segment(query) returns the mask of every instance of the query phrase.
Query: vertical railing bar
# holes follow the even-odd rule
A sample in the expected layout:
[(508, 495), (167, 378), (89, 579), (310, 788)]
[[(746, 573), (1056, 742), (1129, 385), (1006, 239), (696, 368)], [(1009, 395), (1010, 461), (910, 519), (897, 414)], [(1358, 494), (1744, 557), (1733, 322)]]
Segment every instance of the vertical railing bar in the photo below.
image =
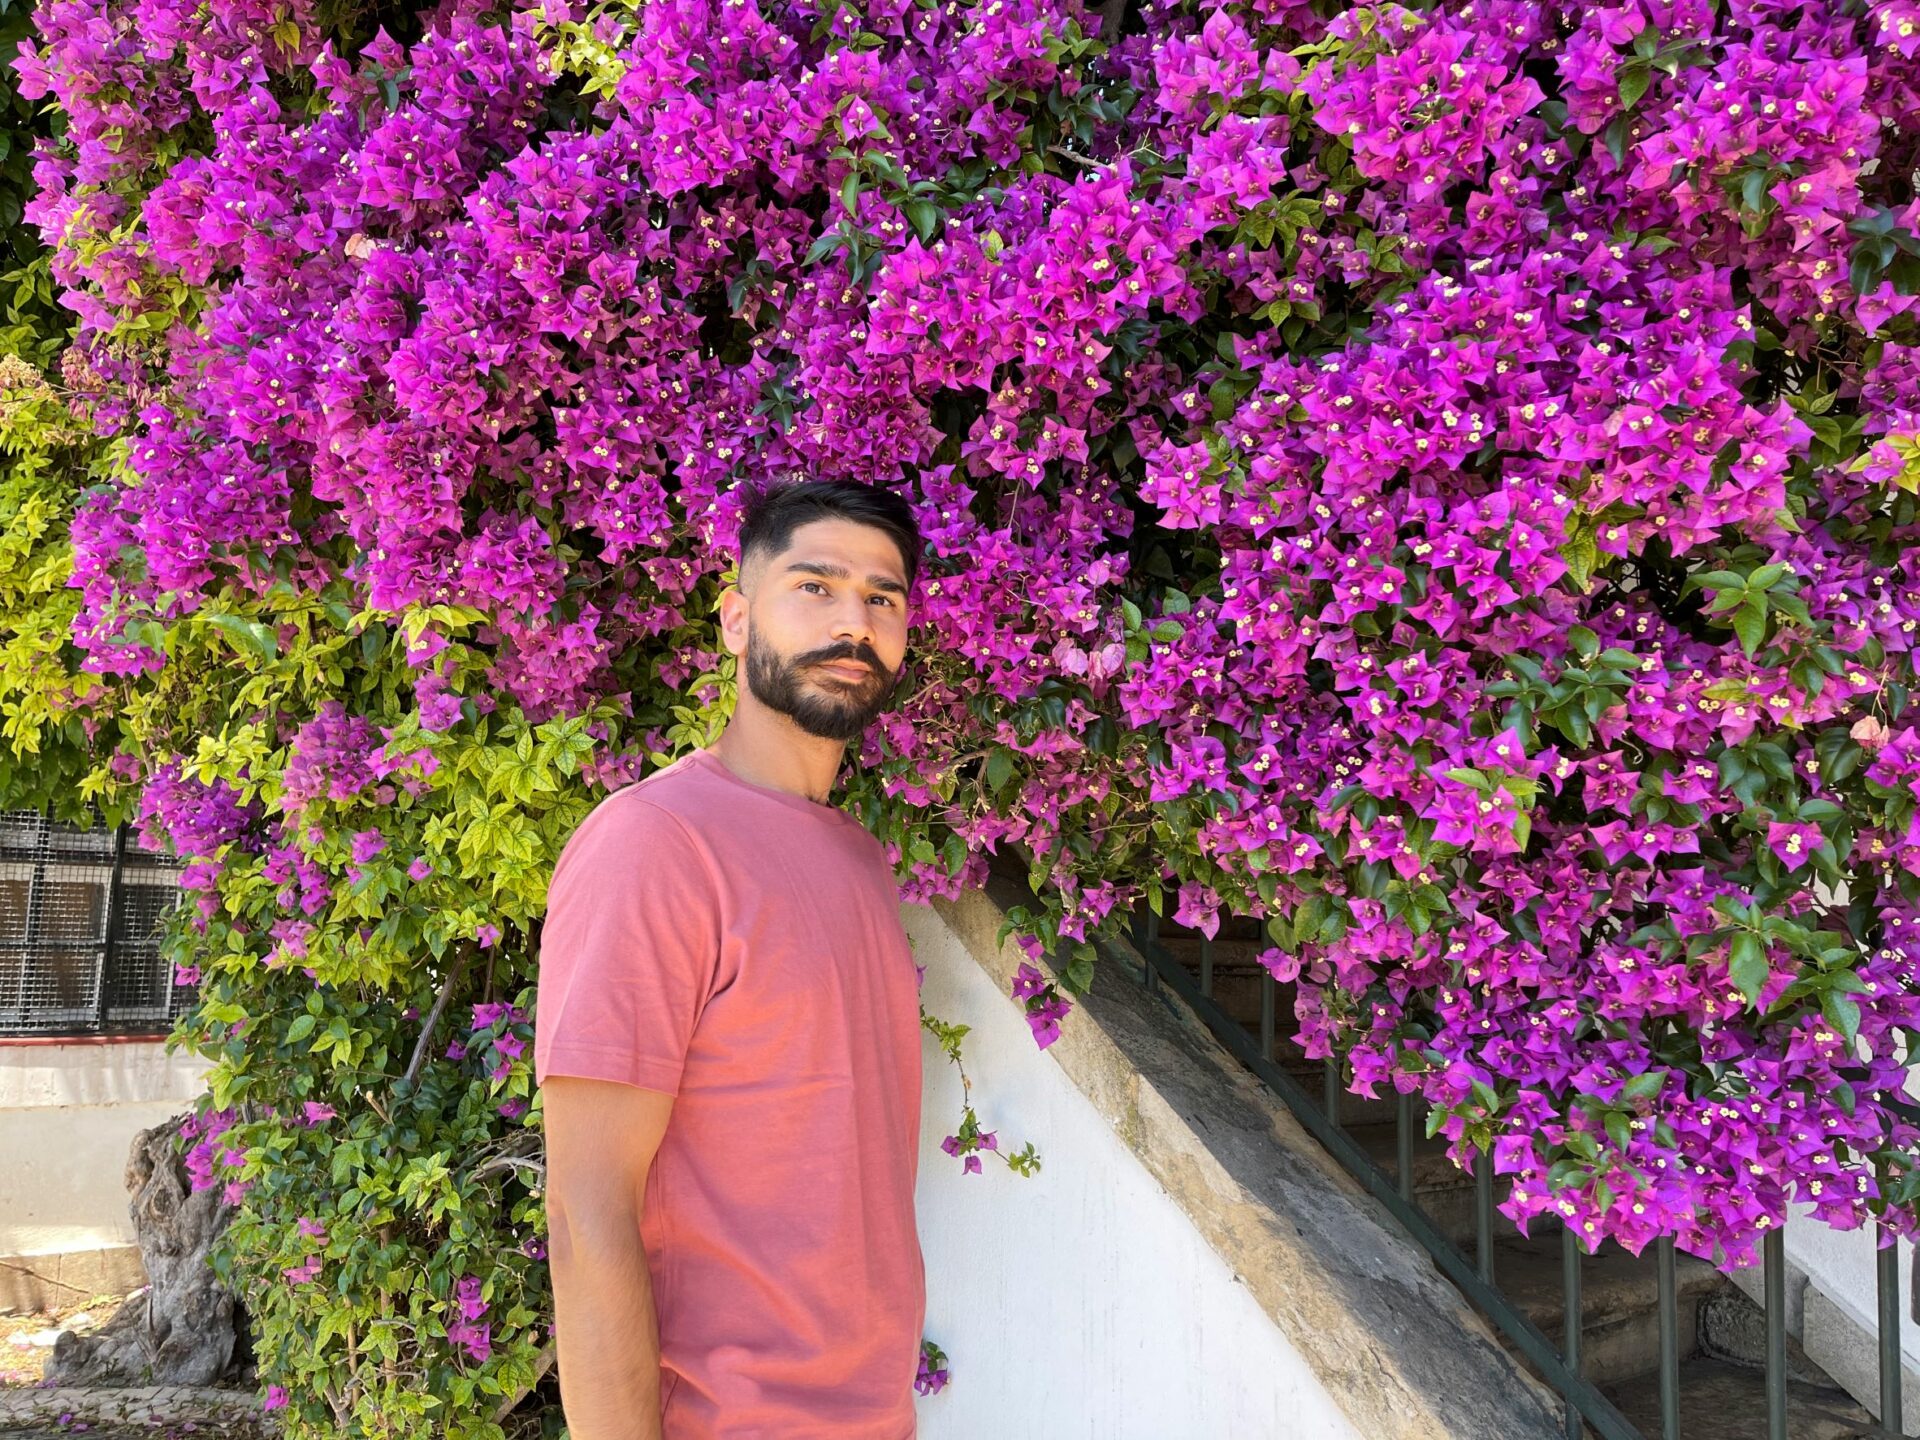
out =
[(1341, 1084), (1339, 1059), (1335, 1056), (1330, 1056), (1325, 1063), (1323, 1079), (1323, 1101), (1325, 1112), (1332, 1123), (1337, 1126), (1341, 1124)]
[(1276, 1020), (1275, 1016), (1277, 983), (1269, 972), (1261, 977), (1260, 1052), (1263, 1058), (1269, 1061), (1274, 1059)]
[[(1573, 1380), (1580, 1379), (1583, 1312), (1578, 1243), (1571, 1228), (1562, 1228), (1563, 1353), (1567, 1374)], [(1582, 1440), (1585, 1427), (1570, 1384), (1566, 1392), (1565, 1440)]]
[(51, 844), (51, 805), (43, 808), (36, 818), (32, 846), (32, 873), (28, 883), (28, 893), (23, 940), (27, 946), (17, 973), (16, 1005), (7, 1012), (22, 1027), (31, 1027), (35, 1021), (32, 998), (28, 992), (28, 985), (44, 946), (45, 911), (47, 907), (47, 867)]
[[(1158, 940), (1160, 916), (1152, 911), (1150, 906), (1145, 915), (1145, 938), (1150, 944)], [(1159, 978), (1156, 965), (1149, 963), (1143, 966), (1143, 988), (1150, 994), (1154, 993)], [(1144, 947), (1136, 947), (1144, 957), (1146, 952)]]
[(1656, 1254), (1659, 1363), (1659, 1386), (1663, 1440), (1680, 1440), (1679, 1397), (1679, 1355), (1675, 1248), (1672, 1236), (1660, 1236), (1655, 1243)]
[(1769, 1440), (1787, 1440), (1787, 1406), (1784, 1228), (1774, 1227), (1763, 1238), (1763, 1287), (1764, 1291), (1767, 1419)]
[(1411, 1203), (1414, 1195), (1412, 1116), (1412, 1096), (1406, 1092), (1397, 1096), (1396, 1113), (1396, 1179), (1401, 1198)]
[(1500, 1289), (1483, 1279), (1463, 1249), (1436, 1228), (1419, 1205), (1405, 1203), (1394, 1182), (1349, 1133), (1333, 1125), (1307, 1088), (1270, 1056), (1258, 1054), (1258, 1043), (1246, 1024), (1225, 1011), (1217, 1001), (1200, 995), (1190, 973), (1159, 946), (1154, 952), (1163, 982), (1185, 1002), (1234, 1056), (1248, 1067), (1311, 1135), (1408, 1231), (1443, 1275), (1488, 1316), (1523, 1358), (1540, 1368), (1551, 1387), (1574, 1392), (1583, 1418), (1593, 1434), (1607, 1440), (1648, 1440), (1589, 1379), (1567, 1375), (1559, 1348)]
[(1890, 1234), (1884, 1237), (1890, 1242), (1876, 1253), (1876, 1279), (1878, 1306), (1880, 1405), (1880, 1423), (1883, 1434), (1896, 1440), (1903, 1436), (1903, 1362), (1899, 1286), (1899, 1244)]
[(1213, 945), (1211, 939), (1203, 936), (1200, 943), (1201, 969), (1200, 983), (1202, 995), (1212, 999), (1214, 992), (1214, 966)]
[[(105, 1032), (109, 1022), (108, 1009), (114, 981), (123, 961), (118, 953), (120, 940), (120, 910), (128, 826), (121, 824), (115, 830), (112, 862), (105, 899), (106, 911), (103, 922), (96, 1002), (96, 1030)], [(161, 962), (166, 968), (161, 993), (171, 999), (173, 973), (171, 966), (163, 958)]]
[(1490, 1152), (1481, 1151), (1476, 1158), (1474, 1171), (1475, 1181), (1476, 1241), (1478, 1270), (1482, 1280), (1492, 1284), (1494, 1269), (1493, 1240), (1493, 1185)]

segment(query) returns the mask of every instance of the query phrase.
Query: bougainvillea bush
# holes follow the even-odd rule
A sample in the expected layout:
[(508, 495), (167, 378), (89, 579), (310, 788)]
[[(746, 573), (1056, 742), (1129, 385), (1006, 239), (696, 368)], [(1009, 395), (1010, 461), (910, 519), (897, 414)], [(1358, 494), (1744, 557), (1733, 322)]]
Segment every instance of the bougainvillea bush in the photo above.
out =
[[(1900, 1055), (1920, 1016), (1920, 729), (1909, 706), (1920, 582), (1912, 550), (1920, 476), (1919, 8), (1910, 2), (1341, 5), (1268, 0), (1082, 8), (1039, 0), (661, 0), (507, 9), (454, 0), (420, 13), (294, 0), (51, 0), (17, 73), (66, 125), (39, 153), (32, 210), (78, 332), (65, 369), (105, 460), (71, 520), (75, 667), (102, 687), (74, 702), (114, 722), (92, 778), (192, 861), (173, 949), (202, 995), (183, 1031), (215, 1064), (194, 1163), (237, 1204), (231, 1256), (260, 1312), (267, 1399), (303, 1429), (493, 1435), (547, 1340), (528, 1004), (545, 875), (593, 799), (716, 733), (735, 685), (713, 623), (744, 482), (831, 473), (903, 490), (931, 540), (905, 701), (862, 742), (845, 801), (887, 844), (911, 899), (979, 884), (996, 849), (1029, 857), (1038, 896), (1010, 918), (1035, 962), (1015, 987), (1042, 1044), (1092, 977), (1095, 947), (1140, 902), (1210, 934), (1224, 912), (1263, 919), (1309, 1050), (1342, 1056), (1353, 1087), (1418, 1091), (1463, 1161), (1486, 1149), (1514, 1184), (1505, 1209), (1638, 1248), (1659, 1233), (1732, 1265), (1798, 1200), (1836, 1224), (1915, 1233), (1915, 1139)], [(950, 1154), (1000, 1153), (970, 1112)]]

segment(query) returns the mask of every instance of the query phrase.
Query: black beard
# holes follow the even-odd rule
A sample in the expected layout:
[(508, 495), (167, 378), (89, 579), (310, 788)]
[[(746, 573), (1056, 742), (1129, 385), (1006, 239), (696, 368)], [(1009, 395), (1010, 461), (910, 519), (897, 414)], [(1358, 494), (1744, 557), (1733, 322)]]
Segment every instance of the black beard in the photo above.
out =
[[(765, 707), (791, 718), (798, 727), (812, 736), (843, 742), (858, 738), (887, 706), (904, 671), (888, 672), (870, 647), (839, 646), (790, 660), (765, 645), (755, 645), (750, 625), (745, 658), (745, 672), (749, 690)], [(824, 671), (817, 671), (821, 691), (802, 687), (802, 675), (810, 668), (838, 660), (868, 665), (871, 674), (859, 682), (843, 681)]]

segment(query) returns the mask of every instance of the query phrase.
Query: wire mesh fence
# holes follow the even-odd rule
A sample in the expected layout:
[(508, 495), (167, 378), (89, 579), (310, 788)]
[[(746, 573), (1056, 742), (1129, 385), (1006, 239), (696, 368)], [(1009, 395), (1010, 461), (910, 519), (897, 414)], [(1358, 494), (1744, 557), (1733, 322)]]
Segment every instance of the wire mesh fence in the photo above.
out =
[(144, 848), (129, 827), (109, 828), (97, 819), (90, 829), (53, 820), (41, 811), (0, 811), (0, 1036), (106, 1033), (165, 1033), (192, 998), (192, 986), (175, 986), (170, 968), (159, 953), (158, 931), (165, 914), (180, 900), (178, 859)]

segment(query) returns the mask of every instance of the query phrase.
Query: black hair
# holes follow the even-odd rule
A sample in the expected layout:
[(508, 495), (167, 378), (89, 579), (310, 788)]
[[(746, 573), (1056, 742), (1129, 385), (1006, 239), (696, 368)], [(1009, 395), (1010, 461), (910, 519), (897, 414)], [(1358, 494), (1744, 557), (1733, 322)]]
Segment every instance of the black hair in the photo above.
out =
[(918, 572), (923, 538), (909, 503), (900, 494), (856, 480), (826, 479), (779, 484), (751, 491), (743, 509), (738, 541), (740, 569), (744, 571), (750, 554), (762, 550), (775, 555), (785, 551), (796, 528), (819, 519), (839, 518), (881, 529), (895, 541), (901, 556), (907, 585), (911, 591)]

